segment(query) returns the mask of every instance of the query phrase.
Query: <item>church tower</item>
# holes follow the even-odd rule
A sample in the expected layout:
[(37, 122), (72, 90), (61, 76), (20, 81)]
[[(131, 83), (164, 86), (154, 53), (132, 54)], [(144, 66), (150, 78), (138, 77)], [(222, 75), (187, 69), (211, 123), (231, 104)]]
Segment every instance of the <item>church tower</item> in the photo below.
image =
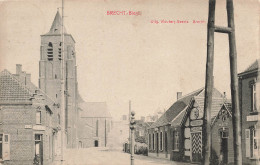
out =
[[(39, 88), (41, 89), (55, 101), (60, 104), (61, 102), (61, 81), (62, 45), (61, 39), (62, 25), (62, 19), (58, 10), (57, 12), (49, 32), (41, 36), (40, 60), (39, 63)], [(65, 64), (64, 68), (65, 72), (65, 129), (67, 137), (67, 148), (75, 148), (77, 139), (76, 140), (76, 135), (77, 107), (77, 69), (76, 64), (75, 41), (70, 33), (69, 35), (64, 28), (64, 50)]]

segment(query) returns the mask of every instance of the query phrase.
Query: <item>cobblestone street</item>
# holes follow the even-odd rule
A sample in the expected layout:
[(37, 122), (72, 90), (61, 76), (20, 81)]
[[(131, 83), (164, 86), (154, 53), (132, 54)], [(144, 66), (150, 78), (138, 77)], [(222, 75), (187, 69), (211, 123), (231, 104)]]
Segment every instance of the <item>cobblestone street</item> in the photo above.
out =
[[(62, 165), (130, 165), (130, 154), (117, 150), (110, 150), (106, 148), (89, 148), (85, 149), (78, 149), (80, 150), (73, 149), (67, 150), (65, 154), (66, 158), (66, 159)], [(175, 162), (171, 161), (162, 159), (149, 157), (145, 156), (135, 155), (134, 165), (139, 165), (186, 165), (190, 163), (188, 163)], [(58, 165), (61, 163), (55, 163), (57, 164), (52, 164), (54, 165)]]

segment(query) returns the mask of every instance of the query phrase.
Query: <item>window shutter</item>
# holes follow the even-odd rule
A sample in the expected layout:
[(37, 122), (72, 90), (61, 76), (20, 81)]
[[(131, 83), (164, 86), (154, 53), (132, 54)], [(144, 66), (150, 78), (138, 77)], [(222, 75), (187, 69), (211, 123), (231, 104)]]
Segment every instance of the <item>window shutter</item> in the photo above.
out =
[(246, 151), (246, 157), (250, 157), (250, 129), (246, 129), (245, 132), (245, 137)]
[(10, 160), (10, 138), (9, 134), (3, 134), (3, 144), (2, 142), (3, 146), (3, 160)]

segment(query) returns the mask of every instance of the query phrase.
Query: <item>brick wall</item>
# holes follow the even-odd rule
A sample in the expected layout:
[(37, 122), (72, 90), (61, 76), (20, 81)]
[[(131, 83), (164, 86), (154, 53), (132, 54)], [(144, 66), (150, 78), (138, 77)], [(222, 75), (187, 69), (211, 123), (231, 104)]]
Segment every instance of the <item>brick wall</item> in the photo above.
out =
[(242, 158), (243, 164), (254, 164), (256, 165), (257, 163), (255, 159), (251, 159), (247, 157), (246, 156), (246, 146), (245, 133), (245, 129), (249, 129), (250, 127), (255, 125), (258, 122), (256, 121), (247, 121), (247, 116), (253, 115), (254, 114), (250, 113), (251, 109), (252, 109), (251, 104), (252, 95), (251, 94), (250, 82), (255, 81), (253, 80), (257, 77), (257, 73), (253, 73), (255, 74), (246, 75), (242, 77), (241, 77), (239, 86), (240, 92), (240, 109), (242, 112), (242, 152)]

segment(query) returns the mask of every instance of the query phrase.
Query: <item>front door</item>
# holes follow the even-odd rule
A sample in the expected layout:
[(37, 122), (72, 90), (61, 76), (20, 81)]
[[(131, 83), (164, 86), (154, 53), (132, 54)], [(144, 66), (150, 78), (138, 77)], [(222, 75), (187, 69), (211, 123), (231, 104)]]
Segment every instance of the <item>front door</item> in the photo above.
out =
[(193, 132), (192, 134), (191, 132), (192, 144), (192, 162), (201, 162), (202, 148), (202, 139), (201, 132)]
[(223, 138), (222, 136), (221, 144), (221, 148), (222, 160), (223, 158), (222, 162), (223, 164), (227, 164), (228, 162), (228, 138)]
[(43, 148), (42, 135), (40, 134), (35, 134), (35, 155), (34, 162), (40, 164), (38, 165), (42, 165), (43, 163)]
[(95, 140), (94, 144), (96, 148), (97, 146), (98, 148), (98, 140)]

